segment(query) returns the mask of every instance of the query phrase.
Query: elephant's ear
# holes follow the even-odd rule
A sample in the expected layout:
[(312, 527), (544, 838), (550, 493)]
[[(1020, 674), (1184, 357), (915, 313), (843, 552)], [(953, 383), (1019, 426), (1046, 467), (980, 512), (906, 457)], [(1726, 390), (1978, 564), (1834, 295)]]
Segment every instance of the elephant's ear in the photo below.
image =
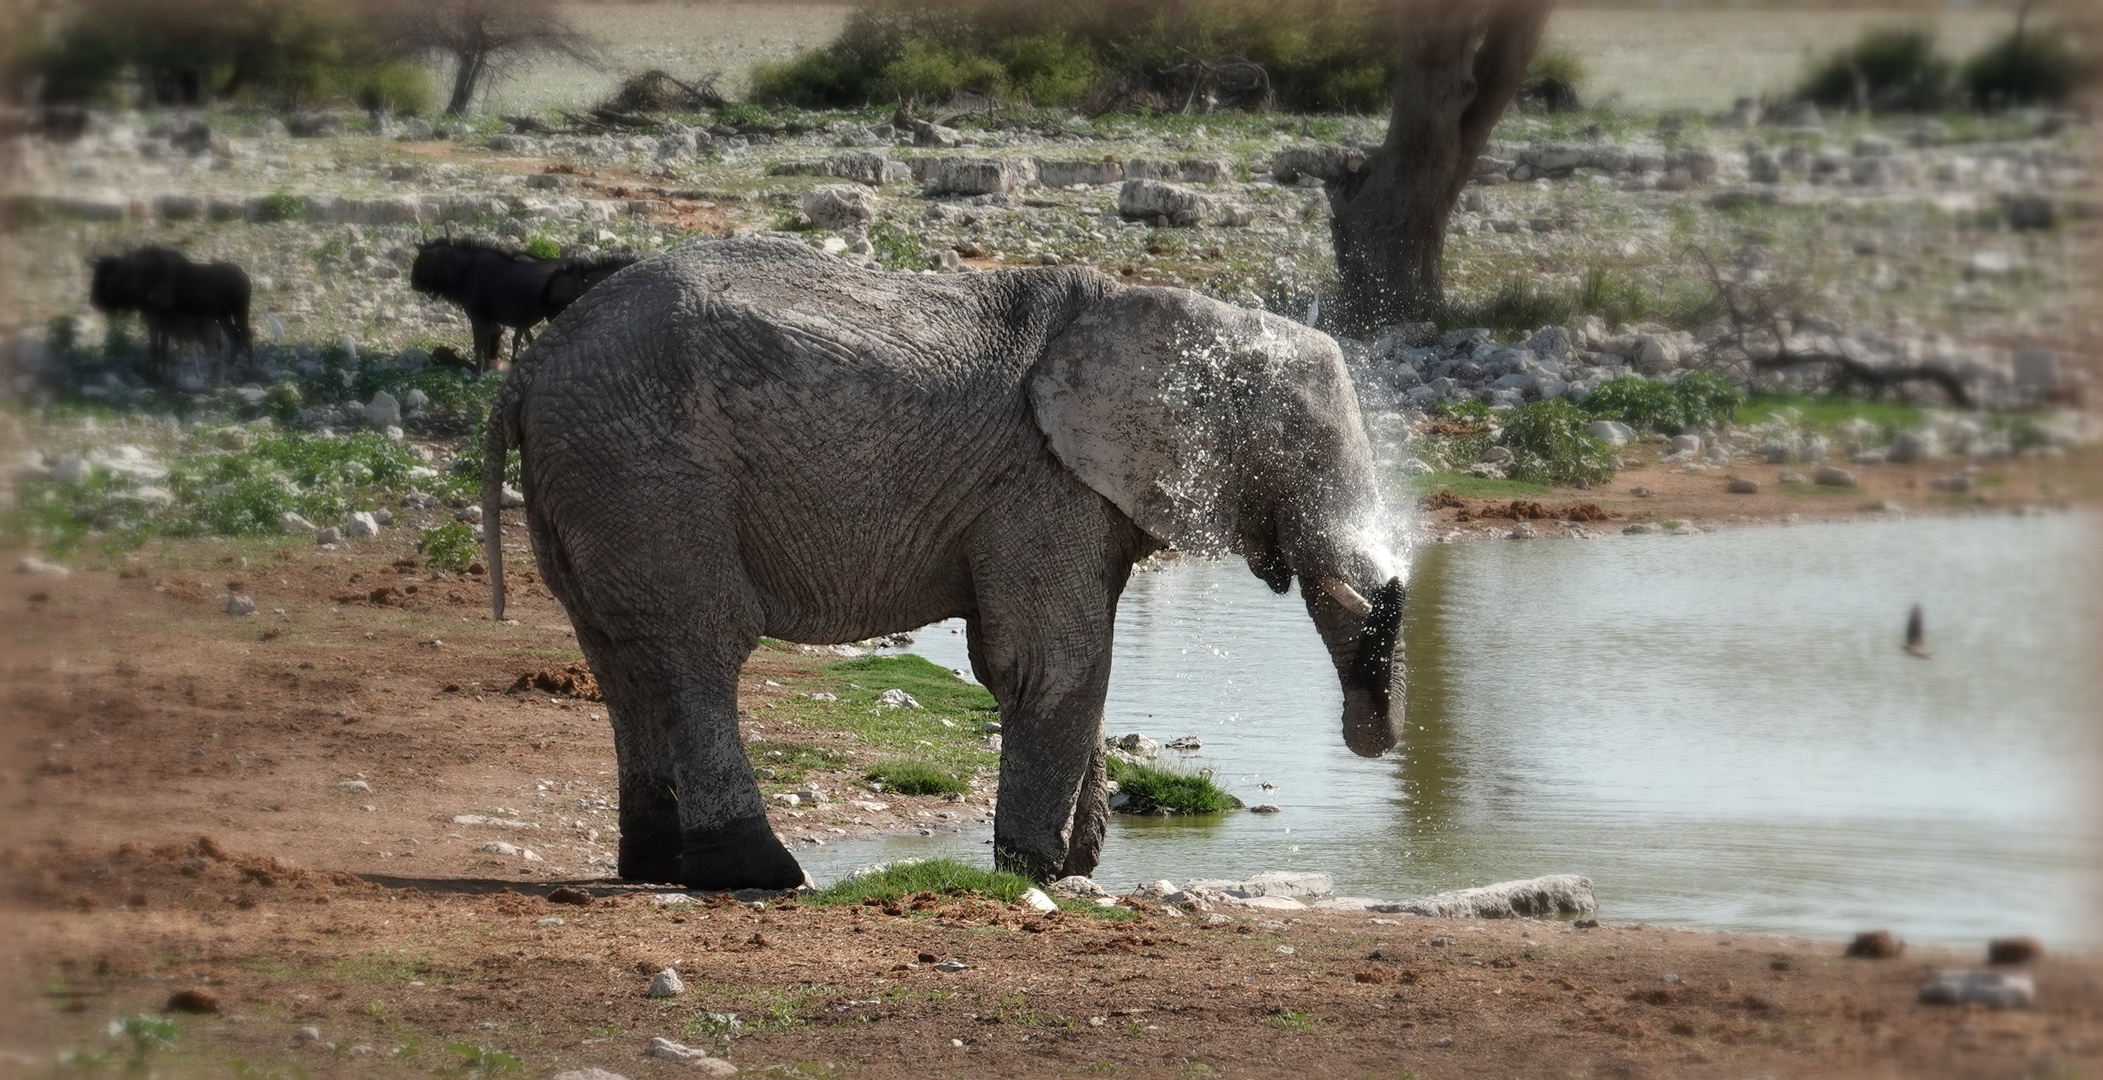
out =
[(1180, 290), (1126, 287), (1089, 306), (1048, 345), (1028, 384), (1036, 419), (1059, 460), (1155, 538), (1187, 550), (1219, 553), (1239, 547), (1242, 478), (1266, 449), (1264, 418), (1278, 412), (1276, 400), (1313, 331)]

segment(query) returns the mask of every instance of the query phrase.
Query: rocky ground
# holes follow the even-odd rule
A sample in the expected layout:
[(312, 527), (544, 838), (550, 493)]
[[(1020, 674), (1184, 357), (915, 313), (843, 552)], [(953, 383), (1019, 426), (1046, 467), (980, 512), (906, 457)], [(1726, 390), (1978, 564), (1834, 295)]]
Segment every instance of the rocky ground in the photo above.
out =
[[(556, 604), (528, 580), (514, 582), (514, 622), (490, 623), (477, 576), (403, 572), (412, 553), (402, 532), (330, 548), (279, 541), (173, 541), (65, 573), (0, 578), (0, 602), (12, 610), (4, 662), (5, 923), (10, 937), (0, 1043), (13, 1072), (121, 1070), (136, 1056), (164, 1076), (503, 1074), (515, 1059), (528, 1076), (596, 1066), (630, 1077), (692, 1075), (697, 1066), (646, 1055), (659, 1037), (754, 1073), (797, 1076), (1266, 1074), (1287, 1068), (1427, 1076), (2080, 1076), (2103, 1056), (2103, 974), (2088, 957), (2056, 957), (2000, 970), (2032, 979), (2033, 1004), (2013, 1009), (1923, 1004), (1920, 989), (1947, 969), (1981, 969), (1979, 952), (1911, 949), (1895, 957), (1844, 957), (1842, 944), (1570, 921), (1451, 919), (1270, 896), (1253, 905), (1199, 882), (1174, 891), (1109, 882), (1122, 904), (1049, 913), (970, 897), (831, 908), (759, 897), (748, 903), (608, 880), (613, 831), (610, 739), (586, 687), (518, 678), (563, 671), (577, 656)], [(841, 673), (839, 657), (768, 648), (747, 666), (739, 717), (749, 747), (823, 747), (838, 756), (794, 782), (827, 802), (770, 810), (785, 840), (981, 817), (998, 793), (985, 785), (960, 801), (869, 792), (857, 772), (890, 738), (809, 695), (877, 690), (877, 679)], [(679, 972), (678, 996), (646, 996), (665, 968)], [(917, 739), (921, 712), (882, 713)], [(256, 614), (227, 615), (227, 595), (253, 596)]]

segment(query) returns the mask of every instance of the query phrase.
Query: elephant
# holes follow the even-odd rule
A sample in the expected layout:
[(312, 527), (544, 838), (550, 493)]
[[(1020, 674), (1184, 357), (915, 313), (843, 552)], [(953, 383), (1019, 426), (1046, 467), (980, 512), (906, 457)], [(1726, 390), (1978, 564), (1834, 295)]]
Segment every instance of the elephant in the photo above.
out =
[(517, 364), (489, 414), (482, 480), (486, 551), (496, 617), (503, 614), (501, 498), (509, 449), (519, 449), (526, 527), (542, 581), (565, 608), (608, 703), (619, 770), (619, 876), (706, 889), (795, 888), (805, 874), (771, 830), (737, 727), (738, 671), (762, 635), (806, 644), (847, 643), (961, 616), (972, 671), (997, 700), (1003, 729), (993, 862), (1040, 882), (1094, 870), (1108, 816), (1102, 723), (1117, 603), (1136, 562), (1168, 546), (1193, 555), (1239, 554), (1276, 593), (1299, 589), (1342, 682), (1345, 743), (1372, 757), (1395, 745), (1404, 703), (1400, 624), (1405, 595), (1355, 395), (1335, 341), (1302, 325), (1176, 289), (1127, 286), (1094, 269), (1066, 266), (940, 276), (867, 270), (788, 239), (701, 240), (621, 271), (553, 322)]

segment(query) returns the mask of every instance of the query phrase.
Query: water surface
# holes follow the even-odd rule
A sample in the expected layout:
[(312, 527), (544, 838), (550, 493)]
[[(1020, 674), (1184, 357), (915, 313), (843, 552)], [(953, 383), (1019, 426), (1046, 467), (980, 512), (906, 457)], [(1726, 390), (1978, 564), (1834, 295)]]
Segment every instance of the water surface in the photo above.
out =
[[(2058, 516), (1747, 529), (1710, 534), (1433, 546), (1417, 553), (1407, 617), (1409, 731), (1401, 748), (1381, 760), (1355, 758), (1340, 742), (1338, 682), (1297, 597), (1275, 597), (1238, 563), (1189, 563), (1135, 576), (1121, 606), (1106, 729), (1201, 738), (1203, 750), (1168, 759), (1209, 769), (1246, 802), (1276, 802), (1283, 813), (1179, 819), (1115, 817), (1098, 876), (1110, 885), (1292, 868), (1333, 872), (1341, 894), (1394, 897), (1553, 872), (1590, 874), (1608, 919), (1834, 936), (1877, 925), (1918, 940), (1962, 941), (2019, 931), (2066, 943), (2093, 943), (2095, 808), (2089, 797), (2098, 614), (2090, 560), (2102, 530), (2093, 516)], [(798, 854), (822, 881), (880, 858), (953, 851), (985, 859), (984, 833), (834, 845)], [(962, 637), (945, 624), (923, 631), (915, 648), (941, 664), (966, 668)], [(1936, 659), (1916, 660), (1899, 651), (1906, 611), (1922, 602)]]

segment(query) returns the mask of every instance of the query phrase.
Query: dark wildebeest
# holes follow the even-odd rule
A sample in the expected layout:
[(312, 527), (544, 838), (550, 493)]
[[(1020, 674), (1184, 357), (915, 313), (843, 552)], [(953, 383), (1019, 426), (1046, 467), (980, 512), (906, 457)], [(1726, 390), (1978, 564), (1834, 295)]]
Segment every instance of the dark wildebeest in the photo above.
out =
[(573, 303), (585, 292), (620, 270), (634, 264), (637, 259), (621, 256), (595, 258), (567, 258), (557, 264), (544, 289), (541, 304), (543, 317), (551, 321)]
[(558, 263), (510, 252), (472, 240), (440, 239), (421, 244), (411, 270), (411, 286), (419, 292), (449, 300), (462, 308), (470, 320), (477, 372), (494, 365), (505, 328), (511, 328), (513, 359), (520, 344), (530, 340), (530, 328), (543, 319), (542, 296)]
[(167, 385), (174, 381), (167, 367), (168, 348), (172, 340), (190, 340), (211, 349), (224, 344), (212, 381), (223, 382), (228, 362), (237, 351), (246, 353), (251, 347), (249, 320), (251, 284), (242, 268), (231, 263), (196, 264), (174, 249), (151, 245), (126, 254), (101, 257), (93, 264), (90, 304), (104, 313), (139, 312), (148, 330), (150, 378)]

